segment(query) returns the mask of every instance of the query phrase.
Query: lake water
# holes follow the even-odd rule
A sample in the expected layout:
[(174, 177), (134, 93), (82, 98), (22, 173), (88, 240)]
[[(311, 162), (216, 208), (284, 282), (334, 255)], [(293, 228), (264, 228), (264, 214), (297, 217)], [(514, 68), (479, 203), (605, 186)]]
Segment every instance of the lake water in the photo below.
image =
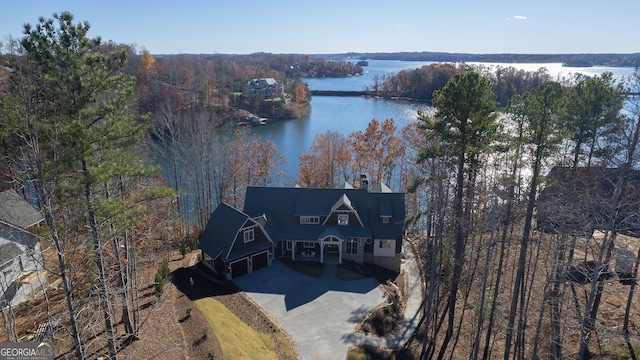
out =
[(284, 168), (288, 178), (283, 180), (286, 185), (293, 185), (298, 176), (299, 162), (299, 156), (307, 152), (310, 148), (316, 135), (331, 130), (347, 135), (352, 132), (365, 130), (368, 123), (374, 118), (380, 121), (392, 118), (399, 129), (408, 123), (416, 120), (419, 108), (426, 111), (430, 108), (426, 103), (358, 97), (341, 97), (315, 96), (311, 101), (312, 111), (310, 116), (298, 119), (276, 121), (253, 129), (254, 133), (258, 134), (262, 140), (270, 140), (274, 142), (280, 153), (287, 159), (287, 164)]
[[(260, 136), (262, 140), (272, 140), (280, 152), (287, 160), (287, 164), (284, 168), (288, 178), (280, 180), (286, 185), (293, 185), (298, 176), (299, 156), (308, 151), (316, 134), (333, 130), (347, 135), (352, 132), (365, 130), (368, 123), (374, 118), (381, 121), (390, 118), (394, 119), (398, 128), (416, 120), (418, 110), (430, 110), (426, 103), (359, 97), (336, 97), (314, 96), (311, 102), (311, 115), (303, 118), (271, 122), (266, 125), (254, 128), (253, 131)], [(373, 84), (375, 75), (381, 80), (386, 76), (394, 75), (404, 69), (415, 69), (434, 62), (422, 62), (387, 60), (370, 60), (369, 66), (363, 67), (364, 75), (341, 78), (304, 79), (311, 90), (361, 90)], [(569, 76), (575, 73), (590, 75), (598, 75), (606, 71), (614, 72), (614, 77), (619, 80), (633, 73), (633, 68), (592, 67), (588, 68), (565, 68), (560, 63), (540, 64), (513, 64), (481, 63), (485, 66), (513, 67), (529, 71), (535, 71), (544, 66), (552, 75)]]

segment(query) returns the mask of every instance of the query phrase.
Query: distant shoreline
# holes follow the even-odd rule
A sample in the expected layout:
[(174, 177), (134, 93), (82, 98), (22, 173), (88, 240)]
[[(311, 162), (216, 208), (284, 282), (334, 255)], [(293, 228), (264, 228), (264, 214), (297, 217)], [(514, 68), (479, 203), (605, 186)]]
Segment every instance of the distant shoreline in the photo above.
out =
[(312, 56), (340, 59), (375, 60), (425, 61), (444, 62), (478, 62), (501, 63), (552, 63), (575, 64), (590, 64), (590, 66), (625, 67), (636, 67), (640, 66), (640, 53), (626, 54), (515, 54), (480, 54), (458, 53), (428, 52), (396, 52), (392, 53), (355, 53), (333, 54), (317, 54)]
[[(429, 52), (402, 52), (380, 53), (363, 53), (349, 52), (349, 53), (305, 54), (281, 54), (291, 56), (308, 56), (319, 59), (336, 60), (388, 60), (411, 61), (428, 61), (448, 63), (459, 62), (506, 63), (557, 63), (566, 64), (584, 63), (593, 66), (620, 67), (640, 67), (640, 53), (620, 54), (591, 54), (587, 53), (579, 54), (481, 54), (459, 53)], [(183, 56), (187, 55), (196, 57), (228, 59), (256, 56), (256, 54), (265, 55), (279, 55), (267, 53), (245, 54), (179, 54)], [(163, 57), (172, 56), (177, 54), (152, 54), (156, 57)]]

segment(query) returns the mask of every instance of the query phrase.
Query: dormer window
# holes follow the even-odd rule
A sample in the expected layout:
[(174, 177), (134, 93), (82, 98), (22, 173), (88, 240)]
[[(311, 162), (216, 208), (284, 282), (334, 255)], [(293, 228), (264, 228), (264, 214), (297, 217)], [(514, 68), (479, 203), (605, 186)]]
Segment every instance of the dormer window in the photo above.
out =
[(349, 214), (338, 214), (337, 217), (337, 221), (338, 225), (348, 225), (349, 223)]
[(253, 241), (255, 238), (254, 229), (252, 226), (251, 228), (245, 229), (243, 233), (244, 241), (245, 243)]

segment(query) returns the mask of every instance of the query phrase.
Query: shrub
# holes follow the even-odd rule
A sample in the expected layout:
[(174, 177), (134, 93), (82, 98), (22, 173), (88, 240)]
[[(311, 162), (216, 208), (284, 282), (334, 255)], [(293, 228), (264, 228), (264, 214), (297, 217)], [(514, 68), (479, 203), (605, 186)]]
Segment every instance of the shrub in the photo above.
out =
[(213, 349), (209, 349), (207, 353), (207, 356), (209, 360), (215, 360), (217, 356), (215, 350)]
[(180, 242), (180, 253), (182, 257), (182, 258), (186, 258), (185, 257), (187, 253), (187, 247), (186, 240), (184, 240)]
[(164, 283), (171, 278), (171, 274), (168, 263), (168, 259), (164, 259), (158, 268), (154, 280), (154, 284), (156, 295), (160, 296), (163, 293)]
[(197, 250), (198, 248), (198, 237), (194, 237), (196, 236), (189, 238), (188, 241), (189, 248), (192, 250)]
[(164, 283), (165, 281), (161, 274), (158, 271), (155, 276), (154, 283), (155, 292), (157, 296), (158, 296), (162, 295), (163, 291)]

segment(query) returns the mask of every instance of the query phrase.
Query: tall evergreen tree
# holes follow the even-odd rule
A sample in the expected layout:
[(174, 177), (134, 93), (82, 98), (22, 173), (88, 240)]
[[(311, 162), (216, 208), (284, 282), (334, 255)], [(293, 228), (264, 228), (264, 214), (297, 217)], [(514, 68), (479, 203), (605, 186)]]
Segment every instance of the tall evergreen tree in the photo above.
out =
[(442, 153), (442, 147), (448, 147), (453, 154), (455, 171), (455, 193), (453, 203), (453, 268), (451, 278), (451, 285), (447, 305), (447, 329), (438, 355), (439, 359), (443, 357), (453, 335), (457, 294), (465, 261), (465, 248), (471, 224), (470, 208), (474, 194), (474, 182), (481, 163), (481, 155), (486, 151), (496, 132), (496, 102), (489, 80), (474, 72), (469, 71), (454, 76), (443, 89), (434, 92), (433, 104), (436, 109), (435, 117), (421, 115), (419, 119), (421, 126), (429, 132), (430, 136), (438, 138), (440, 142), (430, 142), (431, 146), (422, 150), (420, 155), (422, 160)]
[(620, 131), (622, 124), (622, 119), (619, 115), (623, 105), (624, 99), (621, 85), (617, 85), (611, 73), (603, 73), (602, 75), (588, 78), (580, 77), (578, 83), (568, 91), (566, 104), (563, 113), (563, 122), (569, 132), (569, 138), (574, 145), (572, 167), (577, 167), (582, 161), (581, 157), (587, 155), (583, 162), (590, 167), (595, 156), (605, 160), (617, 151), (613, 147), (614, 142), (607, 140)]
[[(513, 290), (508, 320), (504, 359), (508, 359), (510, 354), (516, 318), (518, 318), (518, 329), (519, 339), (523, 338), (522, 322), (524, 309), (521, 302), (524, 298), (524, 288), (525, 270), (532, 225), (534, 208), (542, 169), (543, 162), (553, 151), (563, 137), (559, 121), (559, 112), (563, 99), (564, 91), (558, 82), (546, 82), (531, 92), (524, 94), (519, 100), (521, 104), (512, 103), (512, 109), (518, 109), (518, 115), (525, 114), (526, 123), (525, 142), (531, 146), (531, 180), (529, 185), (527, 205)], [(521, 306), (518, 311), (519, 301)]]
[[(22, 179), (26, 185), (33, 187), (45, 212), (51, 235), (55, 244), (61, 243), (57, 220), (65, 209), (74, 209), (74, 217), (68, 219), (67, 228), (89, 229), (87, 236), (97, 273), (96, 281), (107, 341), (107, 353), (110, 358), (117, 358), (118, 346), (114, 332), (115, 325), (112, 286), (126, 286), (128, 276), (119, 259), (106, 259), (104, 249), (112, 244), (109, 239), (126, 232), (122, 222), (116, 221), (123, 213), (133, 214), (135, 198), (122, 187), (132, 179), (155, 173), (155, 169), (142, 164), (132, 150), (145, 134), (144, 124), (128, 110), (134, 99), (133, 80), (126, 77), (122, 71), (127, 59), (125, 52), (106, 53), (102, 47), (100, 38), (87, 38), (88, 22), (74, 24), (71, 13), (64, 12), (49, 19), (41, 18), (36, 26), (25, 25), (25, 36), (21, 41), (27, 60), (19, 66), (19, 73), (30, 75), (16, 77), (14, 89), (26, 89), (27, 94), (13, 93), (30, 102), (23, 102), (23, 111), (29, 114), (25, 131), (20, 136), (28, 142), (24, 145), (25, 153), (30, 152), (33, 166)], [(76, 354), (80, 359), (83, 355), (79, 332), (75, 324), (72, 300), (69, 295), (68, 301), (76, 348)], [(56, 245), (61, 271), (65, 275), (65, 248)], [(135, 331), (128, 314), (130, 309), (125, 309), (122, 320), (128, 333)], [(121, 281), (114, 283), (111, 279), (120, 277)], [(116, 293), (127, 293), (122, 288)], [(110, 273), (115, 267), (117, 274)]]

